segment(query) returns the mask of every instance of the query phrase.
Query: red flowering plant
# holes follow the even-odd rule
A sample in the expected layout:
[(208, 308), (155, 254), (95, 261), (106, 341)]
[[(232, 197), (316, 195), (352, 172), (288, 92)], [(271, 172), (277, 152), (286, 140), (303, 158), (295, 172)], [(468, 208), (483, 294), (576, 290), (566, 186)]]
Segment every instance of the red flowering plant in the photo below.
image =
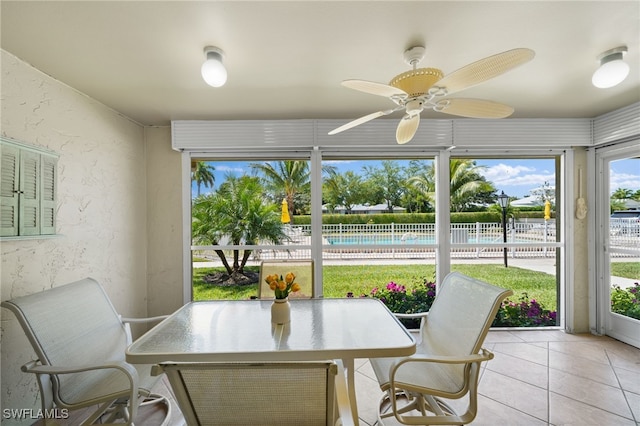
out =
[[(427, 312), (430, 308), (435, 298), (436, 292), (436, 284), (425, 279), (421, 279), (409, 290), (403, 285), (398, 284), (392, 281), (382, 288), (374, 287), (369, 294), (363, 294), (359, 297), (372, 297), (380, 299), (392, 312), (410, 314), (414, 313)], [(399, 320), (409, 329), (419, 328), (420, 323), (420, 319), (406, 319), (404, 318)], [(354, 297), (354, 293), (349, 292), (346, 297)]]
[[(369, 294), (363, 294), (358, 297), (374, 297), (380, 299), (393, 313), (413, 313), (428, 312), (436, 296), (436, 284), (426, 279), (422, 279), (410, 289), (391, 281), (383, 288), (373, 288)], [(557, 313), (544, 307), (535, 299), (529, 299), (528, 293), (523, 293), (518, 302), (507, 299), (503, 302), (492, 325), (494, 327), (534, 327), (553, 326), (557, 325)], [(420, 319), (403, 319), (399, 320), (409, 329), (420, 328)], [(355, 297), (353, 293), (349, 292), (346, 297)], [(633, 300), (637, 303), (638, 299), (634, 296)]]
[(534, 299), (529, 299), (527, 293), (523, 293), (518, 303), (507, 299), (503, 302), (492, 325), (494, 327), (531, 327), (554, 326), (558, 323), (556, 323), (557, 312), (546, 309)]

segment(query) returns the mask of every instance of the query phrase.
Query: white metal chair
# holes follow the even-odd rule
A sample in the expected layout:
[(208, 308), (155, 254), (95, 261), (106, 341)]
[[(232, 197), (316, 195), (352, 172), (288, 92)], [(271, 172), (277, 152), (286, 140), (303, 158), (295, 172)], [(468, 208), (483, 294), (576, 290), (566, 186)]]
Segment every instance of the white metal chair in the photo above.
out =
[[(488, 284), (453, 271), (443, 281), (421, 329), (421, 338), (415, 355), (404, 358), (379, 358), (370, 360), (381, 388), (385, 394), (380, 402), (379, 423), (385, 418), (393, 416), (401, 423), (418, 425), (447, 424), (467, 424), (475, 418), (477, 411), (477, 387), (481, 363), (493, 359), (493, 354), (481, 347), (503, 299), (511, 295), (512, 291)], [(467, 395), (469, 399), (466, 411), (459, 415), (445, 400), (459, 399)]]
[(318, 362), (220, 363), (179, 363), (167, 362), (154, 366), (153, 373), (166, 373), (179, 406), (184, 415), (188, 425), (221, 426), (249, 425), (307, 426), (353, 425), (352, 413), (347, 393), (344, 371), (339, 361), (322, 361)]
[(46, 412), (55, 408), (73, 410), (94, 406), (95, 410), (83, 421), (82, 425), (111, 423), (123, 418), (127, 425), (132, 425), (139, 406), (143, 404), (162, 403), (166, 406), (165, 424), (171, 416), (170, 403), (165, 397), (151, 393), (151, 387), (160, 379), (150, 375), (151, 366), (132, 365), (125, 362), (125, 352), (127, 345), (131, 343), (131, 333), (126, 322), (153, 321), (164, 317), (131, 320), (123, 319), (117, 313), (101, 285), (90, 277), (79, 281), (37, 293), (2, 302), (1, 306), (8, 309), (14, 313), (29, 340), (38, 359), (22, 365), (22, 371), (36, 374), (41, 394), (42, 409)]
[(312, 259), (304, 259), (302, 260), (266, 260), (262, 261), (260, 266), (259, 291), (258, 298), (274, 298), (274, 292), (270, 290), (269, 286), (264, 279), (269, 275), (275, 274), (284, 276), (291, 271), (296, 275), (296, 280), (302, 288), (297, 292), (288, 294), (290, 299), (297, 298), (310, 298), (314, 297), (314, 287), (313, 283), (314, 273), (314, 264)]

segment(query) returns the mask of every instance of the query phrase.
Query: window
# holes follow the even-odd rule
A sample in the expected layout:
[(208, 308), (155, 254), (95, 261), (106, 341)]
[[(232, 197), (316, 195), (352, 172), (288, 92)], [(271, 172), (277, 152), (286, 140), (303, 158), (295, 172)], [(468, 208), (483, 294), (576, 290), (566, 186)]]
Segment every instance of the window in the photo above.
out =
[(28, 146), (14, 141), (2, 138), (0, 142), (1, 151), (0, 212), (0, 237), (18, 237), (52, 235), (56, 233), (57, 171), (57, 154), (35, 147)]

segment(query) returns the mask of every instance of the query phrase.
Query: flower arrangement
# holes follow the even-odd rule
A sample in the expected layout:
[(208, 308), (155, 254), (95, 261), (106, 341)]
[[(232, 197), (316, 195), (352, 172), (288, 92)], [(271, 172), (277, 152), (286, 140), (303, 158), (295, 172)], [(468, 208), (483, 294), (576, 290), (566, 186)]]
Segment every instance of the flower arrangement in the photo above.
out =
[(291, 271), (284, 276), (276, 274), (268, 275), (265, 279), (271, 290), (274, 291), (276, 299), (286, 299), (291, 292), (296, 292), (300, 290), (300, 286), (295, 280), (296, 276)]

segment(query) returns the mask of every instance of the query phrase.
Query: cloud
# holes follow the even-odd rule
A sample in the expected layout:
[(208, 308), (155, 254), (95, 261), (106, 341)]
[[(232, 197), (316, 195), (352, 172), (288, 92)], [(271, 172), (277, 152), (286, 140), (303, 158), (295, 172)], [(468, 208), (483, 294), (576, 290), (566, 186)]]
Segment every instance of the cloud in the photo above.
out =
[(216, 165), (215, 168), (216, 171), (227, 173), (244, 173), (245, 169), (242, 167), (232, 167), (225, 165)]
[(555, 178), (555, 173), (544, 170), (540, 172), (534, 167), (523, 165), (509, 165), (502, 163), (488, 167), (480, 173), (488, 180), (492, 182), (497, 186), (525, 186), (533, 187), (541, 185), (547, 182), (552, 182)]
[(636, 174), (626, 173), (618, 173), (612, 169), (610, 173), (610, 191), (613, 192), (619, 188), (627, 189), (636, 190), (640, 189), (640, 175)]

